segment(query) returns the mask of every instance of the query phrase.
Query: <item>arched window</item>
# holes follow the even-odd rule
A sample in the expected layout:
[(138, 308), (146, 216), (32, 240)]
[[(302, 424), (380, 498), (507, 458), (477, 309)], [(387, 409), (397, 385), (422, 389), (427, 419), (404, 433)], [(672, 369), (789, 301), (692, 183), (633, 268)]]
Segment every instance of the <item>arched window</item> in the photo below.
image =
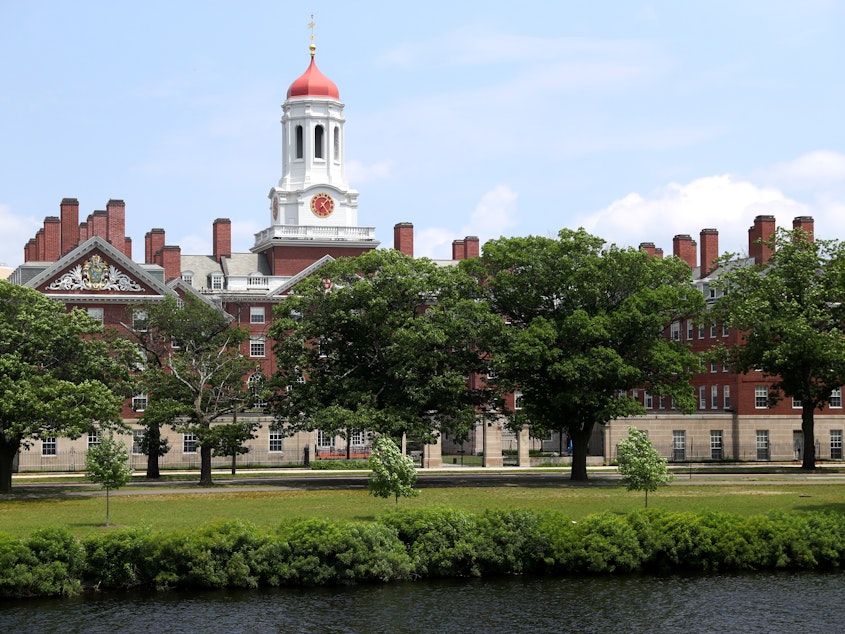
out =
[(251, 407), (257, 409), (264, 409), (267, 404), (263, 397), (266, 386), (266, 377), (260, 372), (254, 372), (248, 379), (247, 383), (249, 392), (251, 397)]
[(339, 127), (336, 126), (334, 129), (333, 140), (333, 159), (336, 163), (340, 161), (340, 132)]
[(322, 125), (316, 125), (314, 132), (314, 157), (318, 159), (324, 158), (323, 144), (324, 142), (324, 129)]
[(298, 159), (302, 159), (304, 156), (303, 146), (304, 142), (303, 135), (303, 128), (301, 125), (297, 125), (295, 131), (296, 137), (295, 141), (296, 145), (296, 153), (295, 157)]

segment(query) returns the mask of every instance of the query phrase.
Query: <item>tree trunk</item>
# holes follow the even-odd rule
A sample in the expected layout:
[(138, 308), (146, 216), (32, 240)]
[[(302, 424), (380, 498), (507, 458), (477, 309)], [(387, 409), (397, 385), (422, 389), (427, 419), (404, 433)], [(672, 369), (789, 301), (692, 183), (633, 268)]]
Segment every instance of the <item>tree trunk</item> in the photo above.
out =
[(586, 481), (588, 478), (586, 464), (589, 440), (591, 435), (592, 425), (585, 425), (584, 429), (571, 428), (569, 431), (572, 442), (572, 453), (571, 474), (570, 479), (574, 481)]
[(147, 437), (147, 448), (148, 452), (146, 478), (151, 479), (160, 479), (159, 459), (160, 437), (161, 433), (159, 425), (149, 425), (146, 431)]
[(106, 487), (106, 527), (108, 527), (110, 523), (110, 504), (109, 489), (110, 488)]
[(814, 414), (815, 404), (803, 400), (802, 407), (802, 427), (804, 447), (803, 448), (803, 455), (802, 470), (815, 470), (816, 466), (815, 461), (814, 419)]
[(234, 476), (236, 475), (236, 462), (237, 454), (233, 452), (232, 456), (231, 471), (231, 475)]
[(14, 459), (20, 447), (20, 440), (17, 439), (9, 440), (4, 433), (0, 433), (0, 493), (7, 493), (11, 492), (12, 486), (12, 475)]
[(201, 468), (200, 486), (213, 486), (212, 473), (212, 447), (208, 444), (204, 443), (200, 446)]

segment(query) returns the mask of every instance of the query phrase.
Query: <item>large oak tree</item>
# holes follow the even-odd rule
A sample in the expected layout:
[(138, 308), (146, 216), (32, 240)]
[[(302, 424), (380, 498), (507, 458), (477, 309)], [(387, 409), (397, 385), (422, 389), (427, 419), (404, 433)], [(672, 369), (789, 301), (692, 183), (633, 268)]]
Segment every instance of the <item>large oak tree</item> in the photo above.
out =
[(487, 372), (486, 346), (501, 328), (501, 320), (489, 312), (487, 304), (479, 299), (479, 289), (474, 279), (455, 267), (439, 267), (427, 258), (412, 259), (394, 250), (376, 250), (354, 258), (344, 258), (329, 263), (294, 289), (294, 295), (279, 305), (271, 333), (277, 343), (278, 372), (274, 378), (276, 393), (273, 407), (279, 426), (288, 432), (317, 429), (350, 437), (351, 431), (364, 429), (396, 437), (406, 434), (430, 442), (442, 432), (460, 438), (477, 422), (481, 406), (489, 403), (490, 393), (484, 384), (471, 378)]
[(740, 342), (724, 351), (725, 357), (739, 373), (760, 369), (770, 382), (769, 393), (770, 405), (787, 396), (800, 401), (802, 406), (802, 429), (804, 441), (802, 469), (815, 469), (815, 412), (830, 402), (832, 392), (845, 384), (845, 305), (845, 245), (835, 240), (813, 240), (812, 235), (799, 228), (789, 231), (780, 228), (766, 244), (774, 253), (765, 265), (725, 256), (714, 286), (723, 294), (713, 307), (713, 319), (742, 332)]
[(67, 311), (64, 305), (34, 290), (0, 280), (0, 492), (11, 491), (13, 461), (19, 449), (29, 447), (34, 440), (57, 436), (76, 437), (90, 430), (94, 424), (101, 428), (120, 425), (120, 412), (129, 378), (128, 351), (121, 341), (104, 336), (103, 326), (78, 309)]
[(703, 298), (691, 283), (689, 266), (677, 258), (651, 258), (643, 251), (619, 248), (585, 232), (563, 229), (556, 238), (531, 236), (493, 240), (484, 245), (480, 262), (466, 264), (482, 281), (492, 307), (509, 323), (500, 345), (494, 350), (493, 363), (501, 387), (522, 393), (522, 409), (513, 415), (516, 426), (529, 421), (535, 436), (552, 431), (570, 435), (573, 443), (572, 480), (585, 480), (588, 444), (595, 426), (617, 418), (646, 413), (640, 404), (626, 393), (634, 388), (647, 389), (651, 394), (673, 396), (679, 409), (693, 409), (695, 399), (689, 380), (700, 363), (683, 342), (670, 340), (665, 334), (672, 321), (697, 314), (703, 306)]

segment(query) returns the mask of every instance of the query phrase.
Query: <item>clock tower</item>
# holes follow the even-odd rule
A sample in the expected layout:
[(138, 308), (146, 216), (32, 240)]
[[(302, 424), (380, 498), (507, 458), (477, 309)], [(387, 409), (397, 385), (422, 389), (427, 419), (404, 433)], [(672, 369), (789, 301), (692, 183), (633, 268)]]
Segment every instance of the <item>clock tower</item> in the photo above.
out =
[(345, 175), (343, 104), (340, 100), (338, 87), (317, 68), (313, 37), (310, 47), (310, 63), (306, 71), (290, 85), (282, 109), (282, 173), (278, 183), (268, 194), (270, 227), (256, 234), (253, 252), (267, 254), (274, 275), (289, 276), (297, 273), (310, 263), (326, 255), (334, 257), (359, 254), (378, 246), (373, 227), (358, 227), (358, 192), (350, 188)]

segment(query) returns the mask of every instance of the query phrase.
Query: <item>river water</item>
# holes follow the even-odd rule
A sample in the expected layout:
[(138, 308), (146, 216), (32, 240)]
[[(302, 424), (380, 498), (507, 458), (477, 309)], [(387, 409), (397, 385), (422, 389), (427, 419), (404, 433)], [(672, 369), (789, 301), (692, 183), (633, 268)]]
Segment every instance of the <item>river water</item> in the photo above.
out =
[(416, 633), (467, 632), (491, 634), (510, 632), (570, 632), (679, 633), (714, 632), (773, 633), (802, 631), (845, 632), (845, 573), (758, 573), (737, 575), (608, 576), (580, 578), (518, 577), (477, 580), (456, 580), (326, 588), (181, 593), (123, 593), (92, 595), (70, 599), (8, 601), (0, 604), (0, 632), (21, 634), (133, 632), (158, 634), (315, 632), (328, 633)]

